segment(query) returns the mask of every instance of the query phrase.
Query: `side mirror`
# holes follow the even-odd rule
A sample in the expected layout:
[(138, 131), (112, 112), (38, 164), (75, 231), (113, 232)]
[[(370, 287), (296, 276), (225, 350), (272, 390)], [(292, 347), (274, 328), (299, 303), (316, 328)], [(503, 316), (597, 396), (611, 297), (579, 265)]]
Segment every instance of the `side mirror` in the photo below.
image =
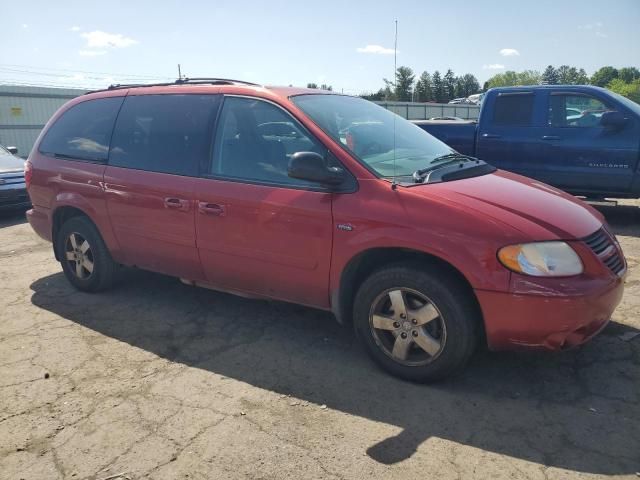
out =
[(288, 169), (288, 177), (319, 183), (326, 185), (338, 185), (342, 183), (344, 179), (344, 172), (341, 168), (335, 167), (328, 167), (324, 158), (316, 152), (295, 152), (290, 159)]
[(619, 129), (623, 127), (626, 122), (626, 118), (624, 117), (623, 113), (616, 111), (607, 111), (602, 114), (600, 121), (601, 126), (613, 129)]
[(18, 148), (14, 146), (9, 146), (5, 148), (12, 154), (15, 155), (19, 154), (18, 153)]

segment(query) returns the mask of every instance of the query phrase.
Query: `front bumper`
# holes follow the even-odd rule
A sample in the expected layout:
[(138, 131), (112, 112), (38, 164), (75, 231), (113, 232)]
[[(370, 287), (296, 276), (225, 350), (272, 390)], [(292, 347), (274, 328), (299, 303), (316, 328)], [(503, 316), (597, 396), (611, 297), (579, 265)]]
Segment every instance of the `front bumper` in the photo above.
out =
[(484, 316), (488, 346), (492, 350), (536, 349), (559, 350), (580, 345), (588, 341), (606, 326), (612, 314), (622, 297), (624, 288), (624, 277), (610, 275), (599, 279), (592, 278), (575, 280), (566, 280), (565, 290), (570, 293), (563, 295), (557, 294), (505, 292), (475, 291)]
[(16, 188), (3, 188), (0, 184), (0, 211), (13, 210), (30, 207), (31, 203), (26, 188), (23, 186)]

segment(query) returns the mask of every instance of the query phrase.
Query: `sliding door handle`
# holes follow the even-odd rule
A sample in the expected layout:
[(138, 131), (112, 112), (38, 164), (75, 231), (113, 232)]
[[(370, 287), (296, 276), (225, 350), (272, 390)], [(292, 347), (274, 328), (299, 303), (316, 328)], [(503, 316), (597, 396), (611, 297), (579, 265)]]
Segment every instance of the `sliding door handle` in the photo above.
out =
[(203, 202), (198, 202), (198, 209), (200, 213), (216, 216), (225, 216), (225, 209), (223, 205), (213, 203)]
[(189, 200), (171, 197), (164, 198), (164, 204), (165, 208), (185, 211), (189, 211), (189, 204), (190, 204)]

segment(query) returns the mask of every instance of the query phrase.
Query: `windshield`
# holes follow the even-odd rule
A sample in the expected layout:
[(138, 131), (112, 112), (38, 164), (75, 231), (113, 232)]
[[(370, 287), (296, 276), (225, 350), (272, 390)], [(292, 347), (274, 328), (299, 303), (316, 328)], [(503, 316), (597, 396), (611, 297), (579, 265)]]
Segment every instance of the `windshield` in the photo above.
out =
[(358, 159), (383, 177), (410, 176), (415, 171), (429, 167), (434, 159), (454, 152), (451, 148), (410, 122), (391, 112), (367, 100), (355, 97), (336, 95), (305, 94), (291, 97), (292, 101), (312, 119), (320, 128), (354, 154)]

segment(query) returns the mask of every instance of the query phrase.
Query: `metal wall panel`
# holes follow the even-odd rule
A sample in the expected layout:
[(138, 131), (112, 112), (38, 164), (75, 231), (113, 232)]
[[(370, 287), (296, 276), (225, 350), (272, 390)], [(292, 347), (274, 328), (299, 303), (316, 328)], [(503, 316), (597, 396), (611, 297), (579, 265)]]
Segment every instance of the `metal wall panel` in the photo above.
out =
[(36, 87), (13, 85), (0, 85), (0, 144), (14, 146), (18, 148), (20, 156), (27, 157), (38, 135), (51, 116), (66, 102), (84, 93), (85, 90)]

